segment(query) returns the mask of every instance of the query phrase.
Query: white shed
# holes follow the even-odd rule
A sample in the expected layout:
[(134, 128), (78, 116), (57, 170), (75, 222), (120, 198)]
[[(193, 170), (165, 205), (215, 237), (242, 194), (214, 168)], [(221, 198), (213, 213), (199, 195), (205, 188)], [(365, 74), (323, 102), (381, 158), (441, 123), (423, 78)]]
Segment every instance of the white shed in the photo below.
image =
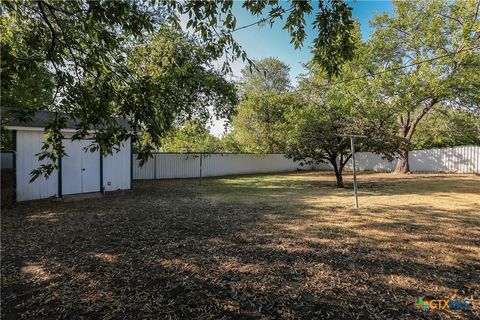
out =
[[(47, 178), (42, 176), (30, 183), (32, 170), (38, 168), (40, 164), (37, 154), (41, 152), (42, 143), (45, 139), (44, 132), (44, 127), (52, 117), (52, 113), (42, 112), (36, 114), (32, 121), (28, 123), (9, 123), (5, 128), (12, 130), (14, 151), (16, 152), (16, 200), (21, 201), (57, 197), (74, 194), (112, 191), (130, 189), (132, 184), (132, 147), (129, 139), (124, 141), (117, 152), (114, 150), (112, 155), (102, 156), (99, 151), (94, 152), (86, 151), (85, 148), (93, 143), (90, 139), (72, 141), (64, 138), (63, 145), (67, 155), (58, 160), (58, 168)], [(65, 137), (70, 137), (75, 131), (75, 125), (71, 122), (64, 131)]]

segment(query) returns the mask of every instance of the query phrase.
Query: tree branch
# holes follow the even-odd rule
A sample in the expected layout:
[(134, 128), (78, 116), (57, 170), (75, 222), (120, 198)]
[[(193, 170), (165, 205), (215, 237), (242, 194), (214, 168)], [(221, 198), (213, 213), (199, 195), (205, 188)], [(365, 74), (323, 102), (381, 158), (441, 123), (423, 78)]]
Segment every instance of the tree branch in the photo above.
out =
[(352, 153), (350, 153), (340, 165), (340, 168), (343, 169), (343, 168), (348, 162), (351, 158), (352, 157)]
[(405, 138), (408, 143), (411, 139), (415, 131), (418, 124), (429, 111), (439, 102), (438, 98), (434, 97), (427, 106), (422, 109), (414, 118), (408, 131), (406, 136), (405, 137)]
[(54, 65), (56, 70), (56, 66), (54, 61), (53, 60), (53, 52), (55, 48), (56, 42), (56, 33), (45, 12), (43, 6), (43, 1), (37, 1), (38, 6), (41, 14), (44, 20), (49, 28), (51, 32), (51, 44), (49, 49), (47, 53), (47, 57)]
[(78, 81), (81, 81), (78, 72), (79, 65), (77, 60), (70, 45), (66, 42), (71, 40), (67, 37), (67, 36), (63, 28), (63, 27), (58, 18), (55, 14), (51, 6), (47, 4), (47, 7), (52, 15), (62, 34), (65, 41), (63, 42), (65, 46), (68, 50), (74, 62), (75, 72)]

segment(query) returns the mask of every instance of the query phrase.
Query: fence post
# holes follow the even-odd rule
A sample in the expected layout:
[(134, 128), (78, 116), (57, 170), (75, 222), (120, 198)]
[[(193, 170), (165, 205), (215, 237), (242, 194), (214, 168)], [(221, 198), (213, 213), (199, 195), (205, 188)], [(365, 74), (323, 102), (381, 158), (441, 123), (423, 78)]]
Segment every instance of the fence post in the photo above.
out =
[(203, 157), (203, 153), (204, 152), (200, 153), (200, 173), (199, 171), (200, 177), (200, 184), (202, 184), (202, 173)]
[(157, 155), (159, 154), (154, 154), (154, 158), (153, 156), (154, 162), (154, 175), (153, 179), (157, 179)]

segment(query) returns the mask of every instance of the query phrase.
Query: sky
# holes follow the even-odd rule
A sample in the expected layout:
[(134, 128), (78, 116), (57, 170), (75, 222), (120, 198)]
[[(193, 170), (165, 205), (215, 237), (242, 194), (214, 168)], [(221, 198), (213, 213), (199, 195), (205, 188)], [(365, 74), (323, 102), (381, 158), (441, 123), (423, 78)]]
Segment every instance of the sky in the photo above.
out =
[[(234, 32), (235, 39), (247, 53), (250, 59), (259, 59), (269, 57), (275, 57), (289, 65), (291, 69), (290, 73), (292, 84), (296, 84), (296, 78), (306, 72), (302, 65), (311, 59), (310, 47), (312, 42), (316, 35), (316, 30), (312, 29), (311, 25), (314, 18), (314, 13), (306, 18), (307, 26), (311, 26), (306, 31), (307, 37), (303, 47), (296, 50), (290, 42), (289, 34), (282, 28), (283, 24), (280, 20), (271, 27), (269, 25), (259, 26), (254, 26)], [(363, 39), (367, 40), (372, 30), (369, 26), (368, 22), (374, 18), (375, 14), (381, 14), (385, 12), (389, 14), (393, 13), (393, 4), (389, 1), (360, 1), (347, 1), (352, 8), (353, 18), (359, 21)], [(241, 7), (243, 1), (235, 1), (233, 11), (237, 19), (237, 27), (247, 25), (255, 22), (262, 18), (262, 16), (254, 16)], [(224, 131), (224, 121), (216, 119), (210, 129), (211, 133), (219, 137)], [(233, 75), (233, 79), (237, 79), (241, 75), (240, 70), (244, 67), (245, 63), (241, 61), (237, 61), (232, 64)], [(318, 7), (317, 3), (313, 3), (314, 10)]]

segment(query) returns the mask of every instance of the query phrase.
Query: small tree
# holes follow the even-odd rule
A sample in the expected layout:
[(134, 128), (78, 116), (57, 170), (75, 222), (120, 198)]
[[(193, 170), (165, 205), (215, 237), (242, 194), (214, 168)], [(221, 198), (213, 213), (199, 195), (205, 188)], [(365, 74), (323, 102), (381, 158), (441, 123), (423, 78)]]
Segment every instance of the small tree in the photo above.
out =
[(309, 164), (316, 163), (329, 163), (333, 168), (336, 178), (336, 188), (344, 188), (342, 175), (344, 168), (352, 156), (349, 139), (339, 135), (343, 134), (360, 134), (367, 135), (368, 139), (360, 139), (356, 141), (356, 151), (373, 151), (391, 160), (397, 146), (395, 137), (389, 133), (388, 127), (382, 127), (381, 121), (377, 121), (376, 117), (368, 117), (357, 110), (358, 105), (350, 105), (328, 100), (315, 103), (309, 103), (297, 110), (292, 110), (289, 116), (289, 136), (286, 155), (296, 161), (302, 161)]
[(351, 156), (349, 148), (349, 141), (337, 135), (351, 131), (351, 123), (349, 117), (340, 110), (339, 106), (327, 105), (318, 105), (310, 104), (299, 110), (292, 112), (290, 119), (291, 126), (286, 156), (296, 161), (302, 161), (309, 164), (316, 163), (330, 163), (334, 170), (336, 178), (336, 188), (344, 188), (342, 173), (344, 168)]

